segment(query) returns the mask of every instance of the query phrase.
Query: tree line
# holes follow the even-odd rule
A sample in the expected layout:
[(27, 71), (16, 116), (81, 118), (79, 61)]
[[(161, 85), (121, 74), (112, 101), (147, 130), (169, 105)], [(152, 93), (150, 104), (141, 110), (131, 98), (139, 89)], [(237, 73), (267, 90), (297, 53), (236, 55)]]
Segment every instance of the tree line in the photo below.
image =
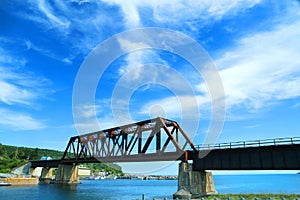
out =
[(38, 160), (43, 156), (48, 156), (54, 159), (58, 159), (62, 157), (63, 153), (64, 152), (54, 150), (44, 149), (35, 148), (19, 147), (6, 145), (2, 145), (0, 142), (0, 173), (10, 173), (13, 169), (21, 166), (29, 162), (29, 160)]
[[(53, 159), (60, 159), (63, 155), (64, 152), (55, 150), (43, 149), (36, 148), (20, 147), (13, 146), (7, 145), (2, 145), (0, 142), (0, 173), (10, 173), (13, 169), (21, 166), (27, 163), (31, 160), (37, 160), (41, 159), (41, 157), (45, 156), (50, 157)], [(89, 167), (93, 172), (102, 171), (109, 172), (113, 174), (123, 174), (122, 170), (120, 166), (112, 163), (91, 163), (93, 164), (88, 163), (90, 164), (84, 164), (84, 166)]]

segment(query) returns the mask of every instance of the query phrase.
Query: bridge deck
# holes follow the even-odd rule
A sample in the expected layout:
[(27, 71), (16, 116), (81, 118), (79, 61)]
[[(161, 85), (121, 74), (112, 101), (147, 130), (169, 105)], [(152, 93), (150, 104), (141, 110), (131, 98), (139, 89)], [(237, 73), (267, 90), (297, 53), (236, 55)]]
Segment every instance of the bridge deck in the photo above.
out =
[[(259, 146), (232, 148), (223, 149), (201, 150), (197, 152), (193, 151), (188, 151), (188, 159), (193, 161), (193, 166), (194, 170), (300, 170), (300, 144), (286, 144), (282, 145)], [(156, 154), (152, 155), (140, 155), (140, 157), (134, 156), (127, 156), (113, 157), (100, 160), (95, 158), (82, 159), (78, 160), (74, 159), (62, 160), (45, 160), (31, 161), (33, 167), (52, 167), (56, 168), (61, 163), (67, 164), (80, 163), (112, 162), (138, 162), (161, 161), (184, 160), (184, 155), (180, 156), (177, 154), (170, 153), (165, 156), (162, 155), (157, 157)], [(202, 158), (198, 157), (203, 154), (208, 154)]]
[(31, 161), (31, 168), (42, 167), (44, 167), (57, 168), (60, 163), (61, 163), (61, 159), (57, 159), (53, 160), (37, 160)]
[(198, 154), (204, 151), (199, 151), (199, 153), (192, 153), (193, 157), (193, 166), (194, 170), (300, 170), (300, 144), (292, 144), (290, 145), (263, 146), (240, 148), (216, 149), (211, 150), (205, 157), (199, 158)]

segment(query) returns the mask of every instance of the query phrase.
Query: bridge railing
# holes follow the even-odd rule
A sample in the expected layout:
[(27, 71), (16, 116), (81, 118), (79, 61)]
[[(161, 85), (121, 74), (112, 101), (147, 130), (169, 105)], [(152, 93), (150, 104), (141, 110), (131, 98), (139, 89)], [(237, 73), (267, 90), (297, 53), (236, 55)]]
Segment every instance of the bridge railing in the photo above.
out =
[(239, 148), (257, 147), (264, 146), (288, 145), (297, 144), (300, 144), (300, 137), (293, 137), (291, 138), (279, 138), (273, 139), (259, 140), (245, 141), (233, 142), (227, 143), (207, 144), (202, 144), (194, 146), (200, 151), (201, 150), (226, 149)]

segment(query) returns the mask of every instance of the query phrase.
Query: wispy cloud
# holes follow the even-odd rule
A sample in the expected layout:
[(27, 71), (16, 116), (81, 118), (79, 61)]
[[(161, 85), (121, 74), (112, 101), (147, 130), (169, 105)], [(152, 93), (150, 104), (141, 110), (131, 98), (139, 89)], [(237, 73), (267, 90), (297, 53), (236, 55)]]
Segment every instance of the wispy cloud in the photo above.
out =
[[(138, 11), (138, 6), (142, 4), (139, 3), (139, 1), (133, 1), (127, 2), (127, 3), (121, 0), (103, 0), (103, 2), (105, 2), (109, 4), (113, 4), (118, 5), (121, 7), (125, 20), (125, 24), (127, 28), (137, 28), (141, 26), (142, 25), (141, 22), (140, 15)], [(145, 1), (144, 3), (146, 3)]]
[[(152, 9), (153, 13), (152, 19), (159, 25), (163, 25), (163, 27), (168, 27), (175, 28), (187, 26), (196, 26), (190, 29), (199, 29), (199, 24), (190, 23), (195, 20), (201, 21), (202, 26), (207, 23), (210, 23), (215, 20), (219, 20), (226, 15), (234, 15), (247, 9), (252, 7), (256, 4), (260, 2), (260, 0), (249, 0), (241, 2), (239, 1), (202, 1), (200, 2), (196, 0), (186, 1), (182, 0), (174, 3), (165, 0), (161, 1), (140, 1), (136, 0), (128, 2), (129, 1), (115, 0), (102, 0), (105, 2), (112, 5), (118, 5), (122, 10), (125, 20), (125, 27), (128, 29), (143, 27), (143, 21), (141, 16), (140, 9), (146, 7)], [(153, 59), (154, 55), (159, 58), (159, 55), (154, 52), (151, 53), (143, 51), (129, 54), (126, 58), (127, 65), (126, 65), (121, 68), (121, 72), (125, 72), (130, 70), (135, 67), (142, 65), (144, 60), (148, 58)], [(119, 41), (122, 47), (126, 41)], [(135, 45), (130, 43), (128, 44)]]
[(53, 59), (63, 62), (67, 64), (72, 64), (72, 60), (73, 55), (67, 55), (70, 57), (64, 57), (61, 55), (59, 55), (46, 48), (41, 45), (37, 45), (35, 44), (31, 41), (26, 39), (24, 42), (26, 47), (26, 50), (29, 51), (35, 51), (42, 55), (46, 56)]
[(31, 105), (35, 103), (33, 102), (39, 98), (44, 98), (45, 94), (53, 93), (53, 91), (44, 89), (50, 85), (50, 80), (40, 77), (35, 77), (33, 73), (28, 72), (24, 72), (17, 68), (10, 68), (4, 67), (0, 65), (0, 102), (4, 103), (8, 105), (20, 104), (27, 105)]
[[(300, 97), (300, 59), (298, 55), (300, 55), (300, 49), (298, 44), (300, 43), (300, 22), (297, 17), (300, 13), (293, 13), (294, 17), (283, 18), (282, 22), (275, 24), (270, 24), (268, 31), (262, 31), (243, 36), (237, 40), (235, 45), (222, 50), (222, 56), (215, 61), (222, 79), (225, 91), (226, 98), (227, 120), (242, 120), (247, 118), (253, 112), (257, 113), (260, 109), (279, 103), (283, 100), (296, 98)], [(162, 105), (162, 107), (167, 108), (167, 113), (176, 116), (183, 109), (199, 106), (202, 115), (211, 107), (209, 103), (210, 99), (205, 83), (204, 82), (196, 86), (198, 90), (202, 95), (197, 94), (198, 105), (188, 104), (181, 106), (175, 97), (168, 97), (147, 102), (143, 108), (143, 114), (150, 111), (153, 106), (158, 105)]]
[(109, 116), (99, 117), (97, 118), (98, 122), (96, 123), (92, 123), (94, 122), (88, 121), (89, 120), (79, 122), (74, 124), (76, 131), (77, 129), (77, 134), (82, 134), (94, 132), (108, 128), (110, 128), (118, 126), (120, 124), (116, 124), (112, 117), (108, 115)]
[[(248, 9), (260, 3), (260, 0), (251, 0), (241, 1), (237, 0), (211, 1), (210, 0), (198, 1), (196, 0), (184, 1), (185, 0), (177, 2), (175, 4), (169, 1), (161, 1), (154, 3), (156, 1), (152, 1), (153, 12), (154, 19), (160, 22), (171, 24), (170, 27), (177, 26), (181, 23), (183, 23), (187, 26), (193, 31), (196, 31), (201, 26), (203, 26), (213, 21), (217, 21), (222, 19), (227, 16), (231, 16), (236, 15), (243, 12)], [(197, 28), (193, 26), (198, 26)]]
[(31, 103), (29, 100), (35, 98), (35, 94), (31, 93), (26, 89), (21, 88), (13, 84), (2, 81), (0, 81), (0, 101), (9, 105), (16, 103), (23, 104), (27, 104), (27, 105)]
[[(128, 22), (137, 22), (141, 21), (139, 15), (139, 8), (144, 7), (150, 7), (153, 11), (153, 15), (154, 19), (162, 22), (167, 23), (185, 22), (186, 20), (191, 21), (194, 19), (211, 20), (220, 20), (223, 16), (228, 15), (234, 15), (247, 9), (252, 7), (257, 4), (261, 2), (261, 0), (244, 0), (246, 1), (232, 0), (214, 1), (206, 0), (202, 1), (194, 0), (185, 1), (185, 0), (176, 1), (176, 3), (173, 3), (167, 0), (155, 1), (144, 1), (135, 0), (127, 2), (120, 0), (105, 0), (103, 1), (111, 4), (115, 4), (119, 5), (122, 9), (125, 16)], [(137, 23), (132, 23), (133, 28)]]
[(90, 132), (99, 131), (99, 130), (107, 128), (116, 126), (116, 124), (113, 117), (112, 118), (111, 107), (111, 99), (102, 99), (97, 101), (92, 105), (87, 104), (83, 105), (79, 105), (73, 109), (73, 114), (75, 122), (74, 126), (77, 130), (78, 134), (82, 134)]
[(216, 61), (217, 66), (221, 69), (220, 74), (222, 78), (227, 98), (227, 107), (229, 108), (241, 105), (251, 111), (255, 111), (270, 104), (276, 103), (281, 100), (295, 98), (300, 96), (300, 59), (298, 55), (300, 55), (300, 50), (298, 46), (300, 42), (300, 28), (300, 21), (297, 20), (292, 23), (279, 25), (272, 30), (258, 33), (240, 39), (235, 47), (228, 49), (224, 56)]
[[(46, 31), (50, 29), (57, 30), (58, 36), (68, 43), (73, 52), (61, 60), (70, 64), (75, 54), (82, 53), (86, 54), (93, 48), (107, 37), (107, 29), (112, 34), (128, 29), (143, 27), (150, 20), (152, 25), (176, 29), (192, 35), (208, 23), (212, 24), (226, 17), (235, 16), (261, 3), (261, 0), (247, 0), (243, 1), (235, 0), (213, 1), (207, 0), (201, 1), (193, 0), (187, 1), (181, 0), (174, 3), (166, 0), (156, 1), (140, 1), (136, 0), (130, 1), (115, 0), (91, 1), (86, 0), (56, 1), (50, 3), (45, 1), (31, 2), (29, 8), (30, 12), (25, 11), (21, 16), (43, 25)], [(223, 57), (217, 58), (216, 63), (220, 70), (227, 98), (227, 105), (229, 109), (238, 107), (245, 108), (249, 112), (254, 112), (267, 105), (286, 99), (298, 97), (300, 92), (299, 86), (299, 47), (299, 28), (300, 22), (290, 18), (281, 20), (279, 25), (269, 24), (268, 31), (262, 31), (258, 33), (251, 33), (236, 39), (236, 45), (232, 47), (223, 49), (218, 55), (225, 53)], [(125, 59), (126, 63), (119, 69), (119, 75), (124, 75), (150, 60), (167, 65), (155, 52), (140, 52), (130, 53)], [(207, 107), (208, 94), (204, 83), (198, 86), (199, 91), (202, 95), (196, 95), (200, 107)], [(170, 97), (148, 102), (144, 104), (149, 108), (161, 101), (164, 105), (178, 105), (177, 100)], [(27, 41), (27, 47), (42, 50), (42, 48)], [(143, 12), (143, 8), (149, 8), (152, 12), (146, 17)], [(124, 48), (129, 45), (135, 45), (125, 41), (119, 41)], [(16, 100), (17, 103), (26, 102), (34, 96), (28, 96), (27, 99)], [(174, 110), (169, 110), (170, 113), (178, 113), (178, 106), (174, 106)], [(141, 77), (141, 71), (136, 70), (136, 79)], [(110, 14), (108, 7), (114, 9), (115, 15)], [(299, 15), (298, 10), (289, 15)], [(74, 38), (68, 36), (74, 30)], [(86, 110), (87, 117), (91, 114)], [(21, 95), (26, 91), (20, 91)], [(151, 75), (156, 74), (155, 70)], [(185, 27), (189, 27), (188, 32)]]
[[(223, 1), (213, 1), (206, 0), (200, 2), (196, 0), (186, 1), (182, 0), (172, 3), (166, 0), (158, 1), (134, 1), (111, 0), (93, 1), (83, 0), (61, 1), (55, 0), (50, 2), (42, 0), (40, 1), (32, 1), (24, 12), (15, 14), (42, 25), (46, 32), (50, 29), (57, 31), (57, 36), (60, 37), (72, 47), (72, 52), (69, 52), (70, 55), (65, 55), (66, 59), (59, 58), (67, 63), (78, 54), (86, 55), (90, 51), (107, 37), (106, 31), (109, 26), (110, 34), (117, 33), (128, 29), (139, 28), (144, 26), (148, 26), (147, 19), (153, 20), (151, 26), (158, 26), (176, 29), (180, 27), (190, 27), (189, 30), (194, 31), (205, 24), (214, 21), (221, 20), (224, 16), (237, 14), (261, 2), (258, 0), (247, 0), (242, 2), (237, 0), (233, 1), (229, 0)], [(152, 15), (147, 16), (142, 12), (142, 8), (148, 8), (152, 10)], [(115, 14), (112, 16), (110, 10), (114, 9)], [(181, 29), (184, 33), (186, 28)], [(113, 28), (110, 24), (114, 24)], [(70, 37), (71, 33), (74, 37)], [(133, 59), (128, 59), (129, 62)]]
[[(173, 96), (161, 99), (153, 100), (145, 104), (144, 105), (141, 109), (139, 114), (147, 115), (156, 114), (156, 116), (162, 116), (158, 114), (165, 114), (165, 117), (172, 119), (178, 118), (178, 117), (183, 115), (183, 112), (186, 113), (185, 118), (192, 119), (199, 116), (196, 115), (195, 109), (199, 110), (199, 109), (204, 111), (205, 108), (206, 112), (210, 109), (209, 104), (209, 97), (201, 96), (184, 96), (178, 95), (180, 96)], [(159, 108), (158, 107), (162, 108), (156, 112), (155, 108)]]
[(101, 105), (97, 104), (95, 105), (82, 105), (75, 109), (79, 113), (77, 113), (80, 117), (88, 119), (95, 116), (95, 114), (99, 113), (100, 111), (101, 113)]
[(0, 43), (2, 47), (0, 47), (0, 64), (3, 65), (5, 64), (5, 66), (12, 66), (16, 65), (20, 66), (24, 66), (26, 63), (27, 62), (26, 59), (18, 57), (10, 56), (10, 53), (6, 51), (6, 50), (2, 48), (5, 45), (2, 43), (6, 43), (8, 41), (1, 41), (1, 37), (0, 39)]
[(43, 12), (53, 25), (56, 26), (56, 25), (62, 27), (68, 28), (70, 26), (70, 22), (65, 18), (62, 16), (57, 16), (53, 13), (52, 9), (45, 0), (40, 0), (39, 2), (38, 0), (38, 5), (39, 9)]
[[(38, 100), (46, 98), (47, 95), (54, 92), (53, 90), (49, 89), (51, 82), (47, 79), (43, 77), (37, 76), (32, 72), (26, 70), (26, 60), (21, 57), (15, 55), (11, 52), (0, 48), (0, 118), (0, 124), (7, 128), (15, 130), (34, 130), (44, 128), (46, 125), (41, 121), (35, 118), (28, 114), (23, 110), (30, 110), (38, 105)], [(7, 41), (0, 41), (2, 47), (5, 47)]]
[[(50, 35), (59, 41), (62, 41), (71, 48), (65, 50), (70, 54), (65, 56), (66, 59), (60, 57), (56, 58), (70, 63), (71, 59), (78, 55), (86, 55), (97, 45), (107, 37), (105, 30), (108, 30), (108, 25), (111, 34), (119, 32), (123, 25), (121, 16), (117, 15), (112, 16), (110, 10), (111, 9), (106, 9), (107, 5), (100, 1), (90, 1), (86, 0), (82, 1), (78, 0), (64, 1), (55, 0), (50, 2), (48, 1), (43, 0), (39, 1), (26, 2), (28, 3), (24, 6), (25, 10), (14, 14), (20, 17), (35, 22), (40, 27), (42, 27), (46, 35), (48, 31), (55, 31), (57, 35)], [(37, 49), (46, 49), (41, 47), (36, 45)], [(114, 23), (114, 27), (109, 26)], [(54, 51), (53, 55), (56, 55)], [(42, 43), (38, 45), (43, 45)]]
[(46, 125), (42, 122), (39, 120), (35, 119), (30, 115), (25, 113), (12, 111), (7, 109), (4, 109), (0, 108), (0, 125), (4, 126), (6, 130), (7, 128), (10, 129), (17, 131), (22, 130), (36, 130), (41, 129), (46, 127)]
[(205, 0), (201, 1), (195, 0), (191, 0), (187, 1), (183, 0), (176, 1), (176, 4), (167, 0), (155, 1), (156, 0), (148, 1), (143, 1), (135, 0), (131, 1), (113, 0), (104, 0), (102, 1), (111, 4), (118, 5), (122, 10), (125, 20), (126, 27), (131, 29), (143, 26), (144, 24), (148, 22), (148, 18), (142, 17), (142, 8), (148, 8), (152, 10), (152, 16), (149, 16), (157, 25), (174, 29), (178, 29), (180, 27), (181, 31), (185, 32), (188, 28), (190, 32), (198, 32), (200, 28), (206, 25), (222, 19), (227, 16), (233, 16), (243, 12), (248, 9), (260, 3), (262, 0), (244, 0), (246, 1), (232, 0), (215, 1)]

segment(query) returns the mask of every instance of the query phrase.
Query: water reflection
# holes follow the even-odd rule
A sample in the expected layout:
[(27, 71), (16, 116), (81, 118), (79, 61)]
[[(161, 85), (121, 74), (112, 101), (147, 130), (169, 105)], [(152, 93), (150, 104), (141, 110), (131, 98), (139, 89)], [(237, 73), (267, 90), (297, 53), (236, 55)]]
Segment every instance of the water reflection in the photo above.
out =
[(78, 184), (54, 184), (57, 189), (64, 190), (69, 190), (67, 191), (71, 190), (72, 191), (77, 190)]

